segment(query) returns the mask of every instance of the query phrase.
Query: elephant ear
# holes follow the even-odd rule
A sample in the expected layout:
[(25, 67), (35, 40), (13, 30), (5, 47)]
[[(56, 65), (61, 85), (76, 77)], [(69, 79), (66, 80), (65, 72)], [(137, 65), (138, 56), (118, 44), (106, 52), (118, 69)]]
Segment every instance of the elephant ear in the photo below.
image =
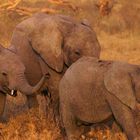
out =
[(112, 94), (118, 98), (122, 103), (126, 105), (132, 109), (135, 109), (136, 104), (136, 100), (133, 89), (132, 85), (132, 80), (130, 74), (127, 72), (123, 70), (125, 69), (119, 69), (117, 65), (115, 65), (111, 67), (107, 72), (104, 78), (104, 83), (106, 88), (110, 93), (111, 94)]
[(50, 21), (50, 23), (46, 23), (46, 24), (43, 28), (43, 24), (39, 31), (35, 32), (32, 38), (31, 43), (33, 48), (41, 57), (48, 65), (50, 67), (55, 70), (55, 71), (60, 72), (63, 70), (63, 63), (64, 65), (63, 58), (63, 54), (62, 49), (63, 39), (62, 35), (57, 26), (55, 22)]

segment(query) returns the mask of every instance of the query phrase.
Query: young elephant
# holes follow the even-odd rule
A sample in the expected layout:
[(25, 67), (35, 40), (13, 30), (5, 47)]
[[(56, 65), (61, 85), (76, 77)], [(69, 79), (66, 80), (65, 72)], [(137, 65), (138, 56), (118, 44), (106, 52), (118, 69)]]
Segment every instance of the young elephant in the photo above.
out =
[(31, 95), (38, 92), (43, 85), (47, 78), (48, 78), (47, 75), (42, 76), (42, 77), (38, 83), (34, 86), (30, 85), (26, 79), (25, 72), (25, 68), (22, 62), (16, 54), (8, 49), (7, 49), (0, 45), (0, 117), (2, 116), (4, 109), (5, 105), (6, 95), (9, 94), (12, 96), (16, 96), (16, 91), (18, 90), (24, 94), (27, 95)]
[(66, 72), (63, 78), (61, 79), (59, 87), (60, 103), (60, 110), (62, 117), (63, 123), (69, 140), (79, 139), (78, 138), (83, 132), (81, 127), (77, 126), (76, 122), (79, 121), (82, 123), (85, 122), (90, 124), (93, 123), (98, 123), (103, 121), (107, 119), (113, 115), (116, 120), (127, 134), (129, 140), (140, 140), (136, 127), (136, 124), (134, 118), (133, 110), (137, 109), (138, 102), (140, 102), (140, 66), (126, 63), (122, 62), (108, 61), (104, 61), (91, 57), (82, 57), (69, 68)]

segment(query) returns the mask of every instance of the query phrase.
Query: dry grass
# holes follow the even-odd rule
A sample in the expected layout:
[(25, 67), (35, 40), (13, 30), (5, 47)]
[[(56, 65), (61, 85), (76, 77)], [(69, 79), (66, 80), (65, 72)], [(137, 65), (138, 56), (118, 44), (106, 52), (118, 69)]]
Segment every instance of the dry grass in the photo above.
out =
[(27, 111), (15, 117), (11, 118), (9, 122), (8, 123), (4, 125), (0, 125), (1, 133), (0, 139), (7, 140), (43, 140), (62, 140), (62, 138), (60, 134), (60, 131), (56, 125), (53, 121), (52, 119), (43, 119), (37, 114), (39, 114), (37, 109), (32, 109), (34, 110)]
[[(50, 116), (48, 115), (47, 119), (45, 118), (41, 118), (41, 116), (39, 114), (38, 109), (34, 109), (28, 110), (26, 105), (26, 101), (24, 97), (20, 94), (19, 94), (17, 98), (18, 99), (13, 99), (12, 97), (8, 96), (7, 105), (8, 109), (6, 113), (10, 119), (7, 124), (0, 124), (0, 140), (63, 140), (63, 138), (60, 133), (60, 131), (58, 128), (57, 124), (53, 121), (52, 116)], [(109, 127), (105, 126), (101, 128), (98, 126), (94, 128), (94, 126), (89, 132), (84, 135), (86, 139), (84, 140), (91, 140), (91, 138), (97, 140), (127, 140), (125, 135), (122, 133), (121, 132), (115, 133), (111, 130), (110, 129)], [(79, 140), (83, 140), (83, 135), (81, 139), (80, 137)]]
[(139, 41), (140, 35), (134, 34), (129, 32), (119, 33), (121, 34), (110, 35), (103, 32), (98, 37), (99, 41), (100, 41), (102, 48), (101, 58), (106, 59), (118, 60), (122, 61), (126, 61), (131, 63), (140, 64), (140, 43)]
[[(111, 13), (107, 16), (101, 16), (99, 10), (96, 6), (98, 0), (82, 0), (80, 1), (70, 0), (70, 5), (66, 2), (61, 4), (61, 0), (50, 0), (47, 1), (43, 0), (39, 0), (31, 1), (23, 0), (18, 4), (15, 9), (19, 9), (17, 7), (26, 7), (26, 11), (30, 9), (40, 10), (46, 8), (53, 9), (59, 13), (69, 14), (74, 16), (79, 19), (85, 18), (89, 19), (94, 27), (97, 33), (98, 38), (102, 47), (101, 58), (105, 59), (120, 60), (126, 61), (131, 63), (140, 64), (140, 40), (139, 42), (140, 34), (140, 19), (139, 15), (140, 5), (140, 1), (138, 0), (131, 1), (121, 0), (117, 0), (114, 4)], [(46, 119), (41, 118), (37, 109), (28, 110), (26, 103), (26, 99), (20, 94), (17, 98), (12, 98), (8, 96), (5, 114), (11, 120), (6, 124), (0, 124), (0, 140), (53, 140), (62, 140), (59, 129), (50, 116)], [(18, 12), (12, 11), (3, 10), (0, 14), (0, 42), (7, 47), (9, 44), (12, 32), (17, 23), (23, 20), (24, 15), (18, 14)], [(96, 128), (86, 134), (88, 140), (90, 140), (91, 137), (96, 140), (126, 140), (124, 133), (113, 133), (113, 131), (108, 128), (101, 130), (100, 128)], [(0, 0), (0, 5), (8, 2), (7, 0)], [(55, 4), (58, 2), (59, 1), (59, 4)], [(74, 10), (78, 8), (78, 10)]]

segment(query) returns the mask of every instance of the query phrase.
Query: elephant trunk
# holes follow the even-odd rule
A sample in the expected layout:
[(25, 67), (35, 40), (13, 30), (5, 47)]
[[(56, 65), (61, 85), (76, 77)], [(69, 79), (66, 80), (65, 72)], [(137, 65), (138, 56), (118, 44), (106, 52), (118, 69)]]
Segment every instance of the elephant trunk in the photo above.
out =
[(18, 84), (17, 89), (18, 90), (24, 94), (27, 95), (31, 95), (37, 93), (38, 90), (39, 92), (39, 90), (43, 85), (45, 81), (46, 76), (43, 76), (39, 82), (34, 86), (29, 85), (29, 84), (26, 79), (25, 76), (26, 75), (24, 75), (20, 76), (21, 77), (17, 80)]

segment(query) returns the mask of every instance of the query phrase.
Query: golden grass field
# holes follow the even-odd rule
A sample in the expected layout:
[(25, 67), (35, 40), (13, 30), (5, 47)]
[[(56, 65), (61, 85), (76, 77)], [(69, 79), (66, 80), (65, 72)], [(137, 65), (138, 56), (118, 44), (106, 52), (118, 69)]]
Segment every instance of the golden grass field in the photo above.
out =
[[(136, 64), (140, 64), (140, 13), (140, 0), (109, 0), (112, 8), (109, 15), (103, 15), (99, 12), (101, 12), (97, 6), (99, 4), (99, 0), (78, 0), (80, 1), (72, 0), (68, 0), (65, 2), (62, 0), (18, 0), (0, 0), (0, 18), (0, 43), (7, 47), (8, 47), (13, 30), (16, 25), (21, 21), (27, 18), (33, 14), (33, 13), (41, 11), (52, 14), (54, 13), (69, 14), (80, 20), (83, 18), (87, 18), (91, 23), (97, 34), (98, 39), (101, 45), (102, 50), (101, 57), (103, 59), (108, 59), (125, 61)], [(4, 124), (0, 124), (0, 140), (63, 140), (62, 136), (60, 135), (60, 131), (57, 126), (52, 119), (52, 117), (48, 115), (47, 119), (42, 118), (39, 113), (38, 109), (32, 109), (30, 110), (27, 108), (26, 99), (23, 95), (20, 94), (15, 98), (7, 96), (6, 108), (4, 115), (9, 119), (8, 123)], [(100, 127), (95, 128), (97, 129), (93, 129), (85, 135), (87, 136), (86, 140), (127, 140), (125, 136), (122, 132), (116, 133), (112, 130), (107, 127), (101, 131)], [(9, 1), (13, 3), (13, 7), (8, 6), (6, 5)], [(136, 118), (139, 129), (139, 124), (140, 120), (138, 116)]]

